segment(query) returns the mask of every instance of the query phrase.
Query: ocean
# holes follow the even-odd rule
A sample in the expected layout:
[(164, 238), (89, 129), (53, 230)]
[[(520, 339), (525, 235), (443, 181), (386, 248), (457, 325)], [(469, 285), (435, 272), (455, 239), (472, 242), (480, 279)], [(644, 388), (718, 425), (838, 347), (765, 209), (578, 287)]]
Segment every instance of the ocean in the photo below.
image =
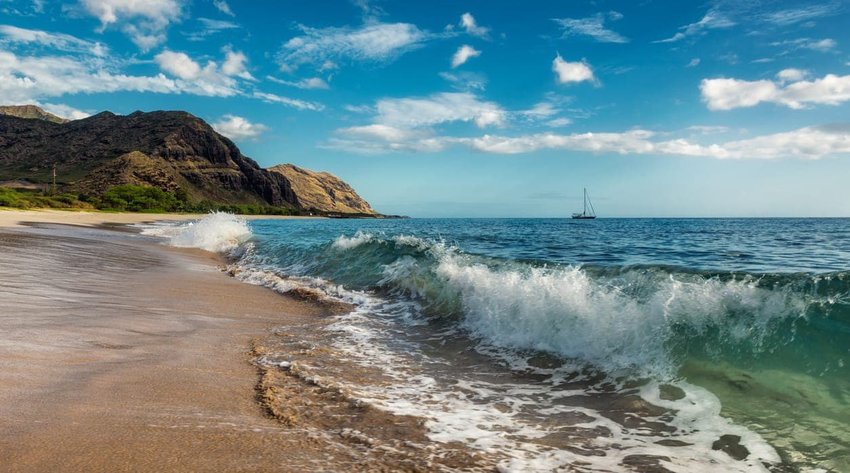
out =
[(432, 441), (461, 444), (492, 458), (500, 471), (850, 471), (850, 219), (409, 219), (391, 220), (309, 219), (244, 221), (229, 214), (213, 214), (193, 224), (155, 224), (142, 231), (175, 245), (197, 247), (226, 254), (235, 278), (282, 292), (306, 288), (324, 297), (352, 304), (353, 311), (329, 318), (317, 327), (286, 328), (299, 345), (328, 347), (320, 358), (300, 356), (292, 342), (283, 342), (267, 362), (289, 367), (296, 363), (341, 386), (357, 399), (396, 414), (421, 417)]

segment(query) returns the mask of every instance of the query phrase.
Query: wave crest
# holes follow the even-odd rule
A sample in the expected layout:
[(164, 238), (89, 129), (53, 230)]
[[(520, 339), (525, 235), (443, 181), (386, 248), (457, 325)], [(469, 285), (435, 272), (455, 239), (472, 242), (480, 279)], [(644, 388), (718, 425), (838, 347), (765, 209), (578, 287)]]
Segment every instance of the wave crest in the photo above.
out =
[(338, 250), (337, 242), (345, 241), (348, 246), (342, 258), (334, 257), (319, 246), (298, 256), (323, 262), (309, 267), (320, 270), (320, 276), (360, 290), (370, 290), (415, 302), (416, 311), (427, 317), (453, 322), (484, 345), (522, 351), (543, 351), (587, 363), (609, 373), (674, 377), (683, 359), (691, 355), (710, 358), (736, 356), (746, 359), (794, 341), (796, 321), (826, 314), (846, 299), (842, 273), (831, 276), (793, 275), (727, 274), (687, 271), (665, 266), (605, 268), (539, 264), (483, 257), (466, 253), (446, 243), (401, 235), (384, 238), (359, 233), (352, 237), (338, 238), (331, 247)]
[(144, 229), (143, 234), (167, 238), (172, 246), (190, 248), (197, 248), (212, 252), (223, 253), (234, 250), (251, 237), (252, 233), (247, 222), (243, 219), (233, 214), (222, 212), (213, 212), (198, 221), (182, 223), (178, 225), (155, 226)]

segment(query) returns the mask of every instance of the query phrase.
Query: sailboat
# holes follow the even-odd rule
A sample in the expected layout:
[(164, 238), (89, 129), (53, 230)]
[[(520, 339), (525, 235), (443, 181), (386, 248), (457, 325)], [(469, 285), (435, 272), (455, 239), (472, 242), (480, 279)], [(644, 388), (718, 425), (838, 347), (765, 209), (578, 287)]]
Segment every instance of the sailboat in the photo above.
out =
[[(595, 211), (589, 199), (587, 192), (585, 187), (584, 192), (584, 208), (583, 212), (579, 213), (572, 213), (572, 219), (595, 219), (596, 217)], [(588, 214), (588, 205), (590, 207), (590, 211)]]

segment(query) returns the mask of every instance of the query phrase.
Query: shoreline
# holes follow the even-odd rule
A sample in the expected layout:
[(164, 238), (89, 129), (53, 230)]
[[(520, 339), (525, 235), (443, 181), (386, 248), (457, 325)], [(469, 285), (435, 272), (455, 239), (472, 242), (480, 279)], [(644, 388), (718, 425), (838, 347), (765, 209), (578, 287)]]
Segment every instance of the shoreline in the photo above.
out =
[[(146, 223), (160, 221), (174, 221), (193, 220), (203, 218), (206, 214), (149, 213), (80, 211), (70, 210), (44, 209), (21, 210), (0, 207), (0, 229), (11, 227), (24, 227), (26, 223), (53, 224), (84, 226), (95, 226)], [(245, 220), (276, 219), (284, 220), (291, 219), (321, 219), (326, 217), (308, 216), (254, 215), (238, 215)]]
[[(449, 448), (450, 465), (421, 458), (421, 447), (442, 448), (428, 441), (420, 419), (399, 417), (359, 403), (346, 395), (287, 370), (260, 364), (264, 342), (278, 336), (280, 328), (320, 324), (332, 314), (335, 306), (283, 296), (265, 288), (240, 282), (221, 271), (221, 257), (204, 251), (173, 248), (128, 233), (89, 226), (157, 220), (152, 214), (95, 214), (14, 211), (4, 217), (0, 211), (0, 337), (0, 463), (9, 472), (70, 471), (114, 472), (209, 471), (349, 471), (366, 468), (381, 471), (444, 471), (472, 466), (479, 462), (461, 449)], [(172, 215), (172, 219), (188, 219), (196, 216)], [(18, 222), (35, 222), (39, 225), (25, 226)]]

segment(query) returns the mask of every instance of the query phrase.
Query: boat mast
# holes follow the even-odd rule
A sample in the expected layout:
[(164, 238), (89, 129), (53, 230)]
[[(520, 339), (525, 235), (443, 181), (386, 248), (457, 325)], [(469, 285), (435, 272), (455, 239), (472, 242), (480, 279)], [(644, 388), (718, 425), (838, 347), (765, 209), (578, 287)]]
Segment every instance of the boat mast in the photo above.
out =
[(587, 195), (586, 188), (584, 188), (584, 206), (583, 215), (587, 215)]

